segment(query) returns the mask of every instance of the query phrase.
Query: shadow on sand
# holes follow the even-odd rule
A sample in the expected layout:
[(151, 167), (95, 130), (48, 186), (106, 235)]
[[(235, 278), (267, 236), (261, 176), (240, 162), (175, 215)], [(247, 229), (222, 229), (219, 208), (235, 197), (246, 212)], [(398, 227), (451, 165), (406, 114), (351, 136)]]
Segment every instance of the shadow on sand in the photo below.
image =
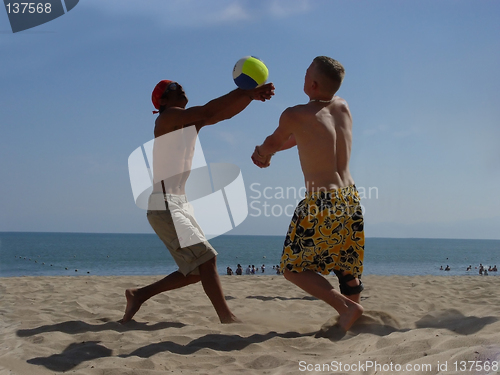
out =
[[(190, 355), (204, 349), (210, 349), (225, 352), (236, 351), (241, 350), (252, 344), (261, 343), (276, 337), (287, 338), (295, 338), (315, 335), (312, 333), (300, 334), (296, 332), (276, 333), (278, 332), (270, 332), (266, 334), (255, 334), (248, 337), (243, 337), (239, 335), (209, 334), (191, 341), (190, 343), (183, 345), (170, 341), (166, 341), (147, 345), (139, 348), (128, 354), (117, 356), (121, 358), (135, 357), (148, 358), (163, 352), (168, 352), (183, 355)], [(62, 372), (69, 371), (84, 362), (101, 358), (113, 356), (112, 350), (104, 346), (97, 341), (88, 341), (90, 342), (72, 343), (59, 354), (55, 354), (47, 357), (38, 357), (26, 361), (30, 364), (43, 366), (53, 371)]]
[(140, 323), (133, 320), (124, 325), (123, 325), (118, 322), (106, 322), (102, 324), (91, 324), (81, 321), (69, 321), (50, 325), (46, 325), (31, 329), (21, 329), (16, 332), (17, 336), (22, 337), (27, 337), (49, 332), (61, 332), (69, 334), (77, 334), (89, 332), (101, 332), (110, 330), (118, 332), (135, 331), (154, 331), (169, 328), (181, 328), (185, 326), (185, 324), (176, 322), (161, 322), (150, 325), (147, 323)]

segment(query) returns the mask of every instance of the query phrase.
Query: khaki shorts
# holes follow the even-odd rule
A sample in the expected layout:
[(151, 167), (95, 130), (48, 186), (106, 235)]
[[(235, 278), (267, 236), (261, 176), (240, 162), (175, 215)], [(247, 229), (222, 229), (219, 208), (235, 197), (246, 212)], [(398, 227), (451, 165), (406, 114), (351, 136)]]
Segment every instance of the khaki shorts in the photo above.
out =
[[(215, 257), (217, 253), (213, 247), (209, 244), (205, 237), (201, 228), (196, 221), (193, 215), (192, 207), (188, 202), (185, 196), (168, 194), (168, 206), (169, 210), (147, 210), (147, 216), (148, 220), (153, 229), (169, 250), (181, 273), (185, 276), (189, 274), (199, 274), (199, 266), (204, 263)], [(197, 239), (196, 244), (181, 248), (177, 231), (176, 232), (176, 225), (180, 236), (189, 236)], [(174, 219), (176, 224), (174, 226)]]

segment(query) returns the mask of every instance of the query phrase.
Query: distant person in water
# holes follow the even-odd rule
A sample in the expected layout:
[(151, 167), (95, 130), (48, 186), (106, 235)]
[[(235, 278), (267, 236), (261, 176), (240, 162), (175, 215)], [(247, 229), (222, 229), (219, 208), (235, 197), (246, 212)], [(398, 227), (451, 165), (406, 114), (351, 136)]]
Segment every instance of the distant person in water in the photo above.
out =
[(236, 275), (242, 275), (242, 270), (243, 272), (241, 264), (238, 264), (236, 270)]

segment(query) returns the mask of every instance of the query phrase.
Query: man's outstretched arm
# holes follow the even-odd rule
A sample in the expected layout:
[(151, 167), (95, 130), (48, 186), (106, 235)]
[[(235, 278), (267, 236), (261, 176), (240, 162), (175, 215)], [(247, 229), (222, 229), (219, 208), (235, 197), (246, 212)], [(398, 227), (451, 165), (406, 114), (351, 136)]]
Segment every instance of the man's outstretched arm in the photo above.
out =
[(236, 89), (221, 97), (212, 100), (202, 107), (207, 114), (207, 117), (196, 126), (200, 128), (207, 125), (211, 125), (231, 118), (242, 111), (254, 100), (267, 101), (274, 95), (274, 85), (271, 83), (249, 90)]
[(278, 151), (284, 150), (292, 147), (296, 145), (295, 137), (292, 132), (293, 117), (292, 110), (289, 108), (283, 112), (280, 118), (278, 128), (272, 134), (267, 137), (262, 145), (256, 147), (251, 159), (258, 167), (264, 168), (269, 166), (271, 157)]
[(195, 125), (198, 131), (204, 126), (211, 125), (230, 118), (241, 112), (254, 100), (258, 100), (262, 101), (269, 100), (274, 94), (274, 85), (270, 83), (251, 90), (236, 89), (218, 98), (212, 100), (202, 106), (194, 106), (186, 109), (179, 107), (168, 107), (157, 120), (155, 131), (155, 137), (165, 134), (170, 130), (184, 127), (190, 125)]

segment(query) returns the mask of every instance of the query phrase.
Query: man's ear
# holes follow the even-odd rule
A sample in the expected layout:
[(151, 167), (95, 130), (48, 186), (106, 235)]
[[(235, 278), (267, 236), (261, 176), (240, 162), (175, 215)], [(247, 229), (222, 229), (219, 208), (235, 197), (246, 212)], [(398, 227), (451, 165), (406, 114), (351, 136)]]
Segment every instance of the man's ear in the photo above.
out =
[(167, 98), (163, 97), (160, 99), (160, 106), (164, 106), (166, 105), (168, 101)]

